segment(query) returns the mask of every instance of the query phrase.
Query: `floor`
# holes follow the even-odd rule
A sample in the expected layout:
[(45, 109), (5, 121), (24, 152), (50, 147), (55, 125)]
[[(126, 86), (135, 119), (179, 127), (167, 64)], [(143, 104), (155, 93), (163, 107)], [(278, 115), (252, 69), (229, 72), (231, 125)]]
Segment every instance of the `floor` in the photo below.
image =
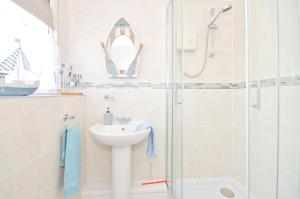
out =
[[(242, 189), (242, 187), (238, 182), (231, 178), (216, 178), (214, 179), (184, 179), (183, 188), (183, 199), (245, 199)], [(131, 199), (167, 199), (167, 189), (165, 185), (160, 185), (142, 186), (140, 182), (136, 182), (132, 184), (132, 194)], [(111, 199), (111, 189), (109, 185), (104, 185), (96, 184), (88, 186), (83, 190), (82, 199)], [(226, 197), (221, 194), (221, 189), (224, 188), (231, 190), (234, 194), (234, 197)], [(176, 184), (180, 186), (180, 182)]]
[[(168, 190), (165, 184), (157, 184), (144, 186), (143, 187), (142, 182), (133, 182), (132, 184), (131, 195), (131, 199), (167, 199)], [(88, 185), (83, 189), (82, 194), (82, 199), (112, 199), (111, 194), (112, 196), (111, 189), (111, 185), (109, 184), (94, 184), (92, 185)]]
[[(184, 180), (183, 187), (183, 198), (186, 199), (226, 199), (230, 198), (237, 199), (245, 199), (241, 186), (241, 185), (234, 180), (230, 178), (224, 178), (220, 179), (188, 179)], [(227, 189), (225, 192), (228, 196), (228, 197), (223, 196), (221, 192), (222, 187), (223, 188)], [(228, 188), (230, 190), (234, 193), (234, 197), (230, 193), (228, 194)]]

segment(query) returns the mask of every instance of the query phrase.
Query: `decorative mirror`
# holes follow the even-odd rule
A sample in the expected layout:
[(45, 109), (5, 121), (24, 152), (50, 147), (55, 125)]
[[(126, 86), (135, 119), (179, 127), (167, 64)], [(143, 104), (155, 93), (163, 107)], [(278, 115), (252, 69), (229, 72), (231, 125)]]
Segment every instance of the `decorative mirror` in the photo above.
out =
[(137, 77), (139, 66), (139, 60), (143, 45), (139, 43), (133, 31), (130, 27), (129, 23), (123, 18), (122, 18), (117, 21), (115, 25), (111, 31), (107, 40), (106, 45), (101, 41), (101, 45), (104, 51), (105, 55), (107, 74), (111, 77)]

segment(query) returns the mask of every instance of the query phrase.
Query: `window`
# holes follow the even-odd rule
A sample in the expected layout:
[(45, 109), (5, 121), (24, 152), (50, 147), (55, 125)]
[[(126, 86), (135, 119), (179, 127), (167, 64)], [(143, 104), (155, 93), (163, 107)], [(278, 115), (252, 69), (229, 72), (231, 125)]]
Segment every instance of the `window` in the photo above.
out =
[[(54, 72), (57, 66), (57, 45), (55, 41), (55, 32), (50, 29), (42, 22), (38, 19), (9, 0), (0, 0), (0, 28), (1, 26), (0, 35), (0, 62), (13, 53), (20, 45), (14, 40), (18, 38), (21, 42), (21, 47), (29, 62), (33, 73), (22, 71), (22, 75), (19, 79), (28, 81), (40, 79), (40, 85), (39, 92), (43, 92), (56, 89), (55, 77)], [(15, 76), (10, 74), (7, 78), (8, 81), (14, 80)]]

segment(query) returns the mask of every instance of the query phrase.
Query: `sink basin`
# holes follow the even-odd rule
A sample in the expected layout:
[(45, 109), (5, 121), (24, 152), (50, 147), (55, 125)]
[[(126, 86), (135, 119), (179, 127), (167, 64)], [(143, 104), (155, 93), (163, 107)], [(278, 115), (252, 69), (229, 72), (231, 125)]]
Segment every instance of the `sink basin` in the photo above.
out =
[(112, 148), (112, 199), (131, 199), (130, 183), (131, 185), (132, 167), (131, 159), (132, 153), (132, 146), (146, 139), (150, 133), (150, 129), (140, 130), (142, 131), (136, 131), (137, 125), (142, 122), (133, 122), (128, 125), (110, 125), (96, 124), (90, 127), (90, 131), (92, 135), (98, 143), (111, 146)]
[(142, 141), (149, 135), (150, 131), (150, 129), (146, 129), (141, 131), (136, 131), (137, 124), (140, 124), (138, 123), (134, 124), (124, 125), (110, 125), (96, 124), (90, 127), (90, 131), (95, 139), (100, 143), (106, 145), (108, 145), (114, 147), (122, 147), (131, 146), (136, 144)]

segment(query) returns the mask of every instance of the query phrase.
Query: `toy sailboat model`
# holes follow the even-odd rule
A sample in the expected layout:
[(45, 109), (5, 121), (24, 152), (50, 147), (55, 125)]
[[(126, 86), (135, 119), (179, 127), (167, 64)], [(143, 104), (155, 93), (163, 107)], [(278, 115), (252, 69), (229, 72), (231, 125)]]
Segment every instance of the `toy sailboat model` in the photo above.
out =
[[(29, 82), (19, 80), (20, 72), (20, 67), (23, 66), (24, 70), (32, 73), (30, 65), (26, 57), (21, 48), (22, 47), (18, 47), (11, 55), (7, 57), (4, 61), (0, 62), (0, 96), (26, 96), (31, 94), (37, 90), (40, 84), (40, 82), (39, 81), (35, 81)], [(6, 76), (14, 72), (18, 73), (17, 74), (17, 80), (14, 80), (9, 83), (6, 82)]]

